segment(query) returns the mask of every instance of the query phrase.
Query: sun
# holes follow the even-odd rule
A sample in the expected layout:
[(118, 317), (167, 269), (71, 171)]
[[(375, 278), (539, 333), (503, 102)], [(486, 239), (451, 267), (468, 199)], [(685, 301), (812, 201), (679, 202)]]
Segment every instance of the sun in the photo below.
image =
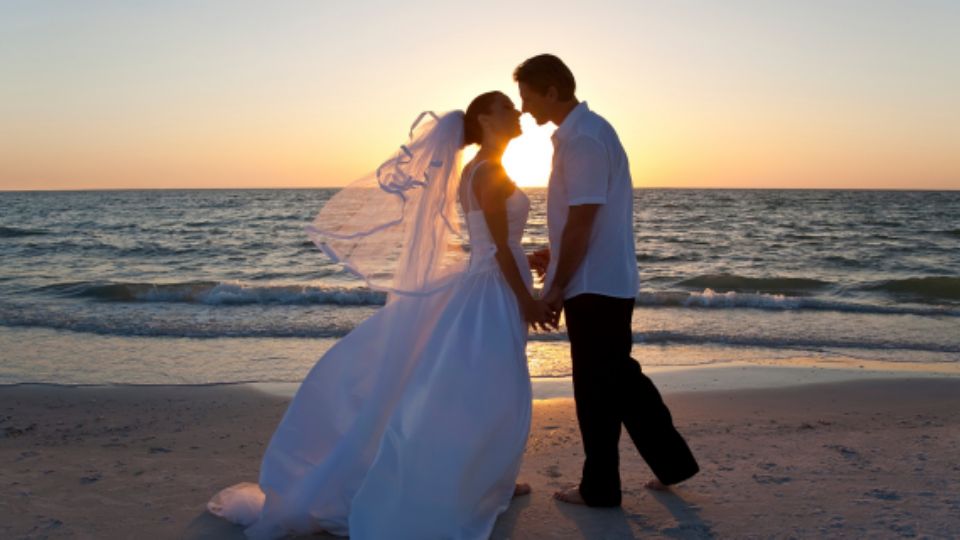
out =
[[(552, 123), (539, 127), (530, 115), (526, 114), (521, 117), (521, 126), (523, 134), (510, 142), (502, 158), (503, 165), (511, 179), (520, 187), (543, 187), (547, 185), (552, 163), (553, 147), (550, 137), (556, 128)], [(479, 148), (475, 145), (471, 145), (464, 150), (462, 159), (465, 164), (475, 156)]]
[(542, 187), (547, 185), (552, 165), (553, 146), (550, 137), (556, 128), (553, 124), (537, 125), (535, 120), (528, 113), (520, 117), (523, 134), (510, 142), (502, 158), (503, 165), (511, 179), (520, 187)]

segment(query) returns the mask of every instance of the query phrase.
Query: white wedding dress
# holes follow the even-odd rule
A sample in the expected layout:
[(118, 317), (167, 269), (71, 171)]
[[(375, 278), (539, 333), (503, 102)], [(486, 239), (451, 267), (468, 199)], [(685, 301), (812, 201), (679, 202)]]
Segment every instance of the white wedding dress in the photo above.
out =
[[(397, 297), (342, 339), (320, 359), (302, 383), (271, 440), (262, 462), (259, 484), (239, 484), (221, 491), (207, 504), (210, 512), (245, 526), (249, 538), (269, 538), (322, 531), (358, 539), (487, 539), (497, 518), (510, 504), (530, 426), (532, 396), (525, 352), (527, 330), (514, 295), (494, 260), (495, 247), (466, 175), (464, 207), (471, 250), (469, 269), (451, 286), (430, 295)], [(533, 284), (521, 242), (530, 202), (518, 188), (507, 200), (509, 243), (529, 288)]]

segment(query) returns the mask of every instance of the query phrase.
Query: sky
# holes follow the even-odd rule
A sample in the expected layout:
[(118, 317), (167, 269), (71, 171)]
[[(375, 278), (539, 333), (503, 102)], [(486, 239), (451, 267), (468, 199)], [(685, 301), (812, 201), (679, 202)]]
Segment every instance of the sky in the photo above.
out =
[[(462, 109), (479, 93), (499, 88), (520, 103), (511, 71), (525, 58), (548, 51), (563, 58), (577, 77), (577, 96), (614, 124), (628, 154), (637, 187), (960, 189), (960, 2), (949, 0), (724, 0), (485, 1), (481, 3), (368, 0), (202, 1), (0, 0), (0, 190), (45, 189), (320, 187), (343, 185), (370, 172), (404, 142), (410, 123), (421, 111)], [(549, 167), (549, 128), (538, 128), (525, 116), (526, 134), (508, 149), (507, 169), (521, 185), (543, 184)]]

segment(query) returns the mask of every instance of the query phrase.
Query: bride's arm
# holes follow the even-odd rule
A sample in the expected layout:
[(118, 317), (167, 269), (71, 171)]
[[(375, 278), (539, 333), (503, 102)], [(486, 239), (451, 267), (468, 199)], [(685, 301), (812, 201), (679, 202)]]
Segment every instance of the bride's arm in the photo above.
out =
[(472, 186), (482, 211), (496, 249), (495, 257), (501, 271), (516, 297), (524, 318), (529, 324), (546, 329), (545, 323), (549, 318), (549, 311), (544, 303), (533, 298), (520, 274), (519, 264), (508, 244), (508, 220), (506, 206), (506, 200), (516, 188), (509, 179), (501, 166), (489, 164), (481, 167), (475, 174)]

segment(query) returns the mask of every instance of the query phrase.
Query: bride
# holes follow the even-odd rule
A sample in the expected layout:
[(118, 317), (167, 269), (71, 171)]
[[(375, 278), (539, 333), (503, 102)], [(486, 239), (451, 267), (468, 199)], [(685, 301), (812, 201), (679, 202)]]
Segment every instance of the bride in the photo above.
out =
[[(553, 316), (545, 304), (532, 295), (532, 276), (521, 242), (530, 202), (506, 175), (500, 160), (509, 141), (520, 134), (519, 113), (506, 95), (493, 91), (476, 97), (464, 113), (457, 111), (438, 117), (427, 112), (415, 122), (410, 142), (369, 177), (342, 190), (327, 203), (308, 232), (324, 251), (364, 278), (370, 287), (388, 292), (387, 304), (332, 347), (307, 375), (273, 435), (262, 461), (259, 484), (243, 483), (222, 490), (208, 504), (209, 512), (245, 526), (248, 537), (267, 538), (324, 531), (357, 539), (488, 539), (498, 515), (506, 509), (513, 495), (529, 492), (528, 485), (515, 484), (530, 425), (531, 391), (525, 352), (528, 324), (536, 327), (551, 323)], [(459, 163), (462, 147), (479, 143), (478, 155), (460, 171)], [(461, 239), (457, 199), (465, 219), (469, 240)]]

